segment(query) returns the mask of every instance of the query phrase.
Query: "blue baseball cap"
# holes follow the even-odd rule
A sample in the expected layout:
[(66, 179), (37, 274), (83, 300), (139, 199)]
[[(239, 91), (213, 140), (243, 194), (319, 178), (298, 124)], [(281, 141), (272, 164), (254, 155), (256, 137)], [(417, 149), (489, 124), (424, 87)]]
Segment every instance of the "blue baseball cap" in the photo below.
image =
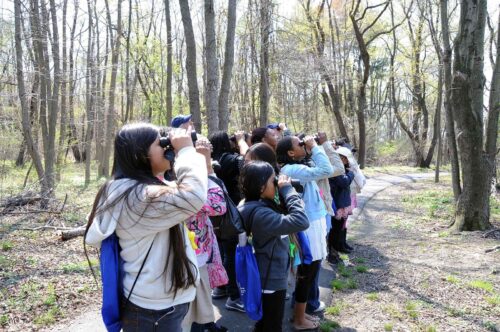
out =
[(183, 124), (191, 120), (192, 116), (191, 114), (187, 115), (180, 115), (173, 118), (171, 122), (171, 126), (174, 128), (178, 128)]
[(280, 130), (279, 124), (277, 123), (270, 123), (272, 124), (268, 124), (267, 127), (267, 128), (272, 129), (276, 129)]

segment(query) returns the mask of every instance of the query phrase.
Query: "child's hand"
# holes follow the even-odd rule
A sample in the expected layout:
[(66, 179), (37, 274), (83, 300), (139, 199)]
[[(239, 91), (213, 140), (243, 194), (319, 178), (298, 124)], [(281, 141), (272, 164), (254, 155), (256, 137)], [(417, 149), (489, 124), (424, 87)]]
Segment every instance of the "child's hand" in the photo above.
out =
[(193, 142), (191, 137), (192, 127), (193, 126), (189, 126), (188, 129), (177, 128), (172, 130), (169, 134), (170, 140), (173, 147), (176, 152), (180, 151), (183, 147), (193, 146)]
[(281, 188), (286, 185), (291, 185), (291, 178), (287, 176), (282, 174), (283, 175), (279, 175), (278, 180), (278, 187)]

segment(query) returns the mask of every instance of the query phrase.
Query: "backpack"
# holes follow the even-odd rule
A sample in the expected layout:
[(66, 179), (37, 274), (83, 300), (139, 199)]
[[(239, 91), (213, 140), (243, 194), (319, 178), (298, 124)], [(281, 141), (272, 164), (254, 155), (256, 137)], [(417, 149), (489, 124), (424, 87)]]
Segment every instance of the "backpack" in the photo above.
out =
[(129, 301), (131, 295), (153, 245), (153, 240), (131, 289), (124, 306), (122, 308), (121, 300), (123, 293), (123, 281), (124, 273), (123, 268), (124, 262), (120, 255), (121, 249), (118, 238), (114, 232), (104, 240), (101, 245), (100, 256), (100, 266), (102, 285), (102, 306), (101, 311), (103, 320), (108, 332), (119, 332), (122, 328), (120, 317), (120, 310), (124, 310)]
[(214, 232), (217, 238), (222, 240), (226, 240), (235, 238), (239, 234), (245, 232), (242, 218), (238, 210), (236, 205), (230, 197), (222, 180), (218, 178), (213, 176), (208, 177), (219, 186), (223, 191), (226, 204), (226, 213), (220, 216), (211, 216), (210, 219), (214, 228)]

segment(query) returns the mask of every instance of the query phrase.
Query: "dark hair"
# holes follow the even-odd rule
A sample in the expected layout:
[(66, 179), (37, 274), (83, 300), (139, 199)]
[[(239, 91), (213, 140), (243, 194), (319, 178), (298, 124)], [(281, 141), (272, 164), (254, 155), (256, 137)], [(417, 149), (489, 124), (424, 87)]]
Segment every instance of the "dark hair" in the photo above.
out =
[[(159, 136), (159, 129), (151, 124), (141, 123), (123, 125), (115, 137), (114, 161), (112, 179), (120, 179), (127, 178), (137, 180), (134, 184), (109, 203), (104, 198), (109, 197), (108, 192), (110, 181), (104, 184), (99, 190), (96, 196), (89, 216), (84, 238), (84, 248), (92, 273), (94, 273), (87, 253), (85, 239), (90, 228), (96, 216), (118, 204), (121, 199), (125, 201), (126, 210), (132, 212), (138, 216), (138, 222), (147, 210), (136, 211), (127, 197), (135, 194), (138, 199), (143, 186), (151, 184), (164, 185), (152, 172), (148, 156), (149, 148)], [(196, 266), (188, 259), (185, 248), (182, 225), (177, 225), (169, 228), (170, 236), (168, 253), (173, 253), (173, 266), (171, 278), (171, 291), (173, 288), (175, 297), (178, 289), (185, 289), (195, 284), (196, 277), (190, 268)], [(168, 254), (165, 270), (169, 263), (171, 254)], [(165, 194), (168, 194), (171, 189), (165, 185)]]
[(240, 176), (240, 187), (246, 201), (254, 201), (259, 200), (262, 192), (262, 187), (265, 186), (268, 180), (274, 173), (274, 169), (269, 163), (261, 161), (251, 161), (242, 168)]
[(230, 141), (229, 137), (227, 133), (223, 131), (218, 131), (209, 136), (209, 141), (211, 142), (213, 150), (212, 154), (212, 158), (215, 160), (220, 160), (222, 154), (232, 152)]
[(263, 142), (262, 141), (266, 134), (268, 129), (267, 127), (259, 127), (261, 128), (256, 128), (252, 131), (251, 136), (251, 143), (254, 144), (261, 142)]
[(283, 165), (297, 163), (288, 155), (288, 151), (294, 150), (293, 149), (293, 138), (290, 136), (286, 136), (288, 137), (285, 137), (279, 141), (276, 150), (277, 160), (279, 164), (285, 164)]
[(265, 143), (258, 143), (253, 145), (247, 150), (247, 154), (249, 155), (251, 160), (256, 161), (264, 161), (269, 163), (273, 167), (276, 174), (280, 173), (279, 172), (279, 166), (278, 166), (276, 154), (273, 148), (269, 145)]

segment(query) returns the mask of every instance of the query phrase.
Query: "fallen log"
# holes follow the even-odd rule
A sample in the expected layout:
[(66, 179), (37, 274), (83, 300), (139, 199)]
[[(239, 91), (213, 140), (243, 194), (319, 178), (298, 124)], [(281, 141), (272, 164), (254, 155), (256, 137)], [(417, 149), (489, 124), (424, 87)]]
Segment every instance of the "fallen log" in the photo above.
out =
[(18, 207), (23, 206), (37, 202), (41, 200), (41, 197), (30, 191), (27, 192), (19, 195), (18, 195), (10, 197), (4, 200), (0, 203), (0, 207), (4, 208), (2, 212), (0, 213), (7, 213), (13, 211), (15, 207)]
[(70, 230), (64, 231), (61, 232), (61, 239), (62, 241), (66, 241), (80, 236), (83, 236), (85, 232), (86, 226), (81, 226)]

